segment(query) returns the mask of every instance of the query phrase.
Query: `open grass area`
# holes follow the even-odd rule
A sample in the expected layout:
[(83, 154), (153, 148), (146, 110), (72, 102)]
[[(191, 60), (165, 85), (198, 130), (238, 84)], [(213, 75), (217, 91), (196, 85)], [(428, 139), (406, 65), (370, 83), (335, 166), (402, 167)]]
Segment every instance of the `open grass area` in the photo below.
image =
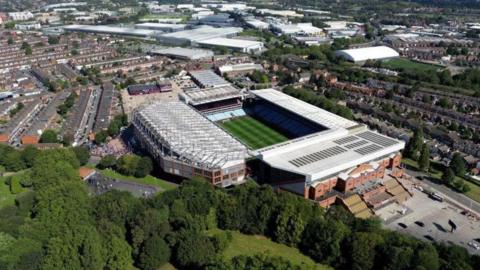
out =
[[(298, 249), (274, 242), (266, 237), (257, 235), (247, 235), (234, 231), (232, 232), (232, 240), (223, 253), (225, 259), (229, 260), (236, 256), (243, 255), (252, 256), (258, 254), (262, 254), (270, 256), (279, 256), (289, 261), (293, 264), (300, 266), (301, 269), (315, 269), (320, 270), (327, 269), (331, 269), (330, 267), (316, 263), (309, 257), (301, 253)], [(207, 234), (211, 235), (223, 232), (222, 230), (216, 229), (207, 232)]]
[(257, 149), (261, 148), (282, 142), (289, 140), (287, 137), (257, 120), (253, 118), (248, 116), (236, 118), (220, 123), (223, 128), (239, 139), (241, 141), (253, 149)]
[(149, 185), (158, 187), (164, 190), (169, 190), (177, 188), (177, 185), (173, 183), (157, 178), (153, 176), (149, 175), (143, 178), (139, 178), (132, 176), (126, 176), (116, 172), (110, 169), (106, 169), (104, 170), (100, 170), (101, 174), (107, 177), (108, 177), (120, 180), (129, 181), (141, 184)]
[(395, 58), (397, 59), (393, 59), (387, 60), (382, 62), (382, 66), (389, 69), (401, 71), (407, 70), (414, 71), (424, 72), (429, 71), (436, 71), (440, 69), (444, 69), (442, 67), (431, 64), (423, 63), (410, 60), (402, 58)]

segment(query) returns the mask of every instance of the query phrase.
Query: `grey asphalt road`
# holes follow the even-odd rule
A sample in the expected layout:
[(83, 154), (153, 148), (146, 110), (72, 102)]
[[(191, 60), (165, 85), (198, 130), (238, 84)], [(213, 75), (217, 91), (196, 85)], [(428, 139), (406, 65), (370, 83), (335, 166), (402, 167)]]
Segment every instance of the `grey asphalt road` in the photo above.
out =
[[(477, 202), (473, 200), (462, 194), (452, 190), (446, 186), (435, 183), (425, 178), (422, 178), (424, 179), (420, 181), (424, 184), (443, 193), (461, 204), (462, 204), (467, 207), (468, 207), (478, 213), (480, 213), (480, 203)], [(407, 169), (405, 169), (407, 174), (408, 174), (414, 177), (419, 176), (427, 176), (424, 173), (411, 170)]]

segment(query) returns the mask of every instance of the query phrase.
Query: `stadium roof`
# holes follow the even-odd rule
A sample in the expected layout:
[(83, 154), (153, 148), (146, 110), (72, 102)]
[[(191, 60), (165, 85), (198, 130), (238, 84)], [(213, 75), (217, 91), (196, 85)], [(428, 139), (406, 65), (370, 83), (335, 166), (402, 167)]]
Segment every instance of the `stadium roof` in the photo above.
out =
[(355, 62), (359, 62), (369, 60), (378, 60), (383, 59), (394, 58), (399, 57), (399, 53), (393, 49), (389, 47), (385, 46), (376, 46), (374, 47), (370, 47), (354, 49), (341, 50), (336, 52), (337, 55), (342, 57), (350, 61)]
[(211, 70), (200, 70), (198, 71), (190, 71), (189, 73), (192, 77), (200, 86), (205, 88), (212, 87), (213, 87), (227, 86), (231, 84)]
[(243, 96), (243, 93), (238, 89), (230, 85), (219, 87), (214, 88), (202, 89), (198, 89), (186, 91), (181, 94), (182, 98), (188, 103), (194, 105), (198, 105), (217, 101), (234, 98), (239, 98)]
[(368, 163), (393, 154), (404, 148), (404, 142), (385, 136), (370, 130), (364, 125), (348, 120), (302, 101), (272, 89), (251, 91), (254, 95), (298, 115), (328, 128), (329, 129), (257, 150), (258, 157), (272, 167), (306, 176), (307, 185), (319, 181), (363, 163)]
[(180, 156), (179, 158), (186, 159), (200, 166), (222, 167), (226, 165), (230, 162), (244, 161), (247, 156), (247, 150), (245, 146), (232, 137), (222, 129), (183, 102), (176, 101), (164, 102), (155, 102), (136, 112), (137, 115), (150, 130), (156, 136), (172, 151)]
[(106, 34), (135, 36), (146, 37), (151, 36), (158, 32), (158, 31), (139, 29), (128, 28), (118, 27), (99, 25), (69, 25), (64, 27), (65, 30), (72, 31), (86, 32)]
[(172, 47), (167, 49), (155, 50), (151, 51), (151, 53), (156, 54), (164, 55), (168, 56), (181, 58), (195, 60), (204, 58), (213, 57), (214, 55), (213, 51), (209, 50), (198, 49), (194, 49), (178, 47)]
[(202, 45), (206, 45), (221, 46), (229, 48), (235, 48), (244, 49), (252, 47), (263, 47), (263, 42), (257, 41), (239, 39), (235, 39), (225, 38), (218, 37), (218, 38), (205, 39), (197, 42)]
[(255, 96), (266, 100), (291, 112), (307, 119), (313, 122), (330, 129), (343, 128), (349, 128), (357, 126), (359, 125), (355, 122), (344, 118), (315, 106), (273, 89), (265, 89), (261, 90), (251, 91)]

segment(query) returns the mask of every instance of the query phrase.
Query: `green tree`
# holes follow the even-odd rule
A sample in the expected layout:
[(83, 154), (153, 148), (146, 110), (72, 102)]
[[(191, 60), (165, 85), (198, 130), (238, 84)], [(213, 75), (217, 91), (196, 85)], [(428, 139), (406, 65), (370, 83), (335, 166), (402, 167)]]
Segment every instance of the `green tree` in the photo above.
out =
[(117, 160), (116, 169), (116, 170), (122, 174), (127, 175), (134, 175), (136, 172), (139, 163), (141, 159), (137, 156), (133, 154), (127, 154), (122, 156)]
[(58, 143), (59, 141), (57, 132), (53, 130), (47, 129), (42, 134), (40, 138), (40, 142), (43, 143)]
[(139, 261), (138, 265), (141, 269), (150, 270), (155, 270), (164, 264), (169, 261), (171, 253), (169, 247), (162, 237), (156, 235), (146, 240), (141, 250), (139, 257)]
[(94, 139), (96, 144), (101, 144), (105, 143), (109, 135), (108, 135), (107, 131), (103, 131), (103, 130), (95, 134), (95, 139)]
[(142, 178), (148, 175), (152, 172), (153, 168), (153, 164), (151, 158), (147, 157), (143, 157), (138, 161), (134, 174), (134, 176), (141, 178)]
[(35, 158), (37, 157), (40, 151), (35, 146), (29, 145), (22, 151), (21, 155), (22, 157), (22, 158), (27, 166), (28, 167), (32, 167), (34, 163)]
[(442, 181), (447, 184), (451, 185), (453, 182), (455, 178), (455, 174), (453, 170), (451, 168), (447, 167), (446, 167), (444, 172), (442, 176)]
[(465, 175), (466, 171), (466, 166), (464, 158), (463, 158), (458, 152), (454, 154), (451, 160), (449, 165), (455, 174), (455, 175), (463, 177)]
[(383, 243), (383, 240), (381, 236), (375, 233), (358, 232), (353, 235), (352, 239), (349, 244), (348, 256), (350, 260), (351, 265), (351, 269), (365, 270), (374, 268), (376, 253), (376, 249), (378, 245)]
[(405, 156), (411, 158), (415, 160), (418, 160), (418, 154), (421, 150), (423, 143), (423, 132), (422, 128), (419, 128), (414, 131), (413, 137), (408, 141), (404, 151)]
[(329, 219), (325, 220), (313, 219), (306, 225), (300, 245), (301, 250), (306, 254), (318, 262), (323, 262), (331, 265), (341, 257), (341, 248), (340, 244), (348, 234), (349, 230), (343, 223)]
[(13, 45), (14, 43), (14, 41), (12, 37), (9, 37), (7, 42), (9, 46), (10, 45)]
[(300, 212), (296, 211), (296, 209), (290, 203), (284, 207), (280, 211), (275, 221), (275, 225), (274, 234), (275, 240), (281, 243), (294, 246), (300, 242), (302, 233), (305, 226), (305, 222), (302, 217)]
[(107, 155), (103, 157), (102, 157), (97, 166), (100, 169), (114, 168), (116, 166), (117, 160), (115, 156), (113, 155)]
[(181, 268), (186, 269), (198, 269), (205, 265), (209, 262), (212, 261), (215, 256), (215, 249), (212, 243), (208, 237), (199, 232), (193, 231), (184, 231), (177, 240), (178, 242), (176, 249), (175, 256), (175, 260)]
[(59, 44), (60, 39), (58, 37), (54, 36), (49, 36), (48, 41), (49, 44), (52, 45)]
[(427, 144), (423, 144), (423, 146), (421, 150), (421, 153), (419, 158), (418, 163), (420, 170), (427, 172), (429, 171), (430, 165), (430, 154), (429, 149)]
[(88, 149), (86, 147), (82, 146), (78, 146), (73, 148), (73, 153), (74, 151), (75, 155), (79, 162), (82, 166), (87, 164), (90, 158), (90, 154)]

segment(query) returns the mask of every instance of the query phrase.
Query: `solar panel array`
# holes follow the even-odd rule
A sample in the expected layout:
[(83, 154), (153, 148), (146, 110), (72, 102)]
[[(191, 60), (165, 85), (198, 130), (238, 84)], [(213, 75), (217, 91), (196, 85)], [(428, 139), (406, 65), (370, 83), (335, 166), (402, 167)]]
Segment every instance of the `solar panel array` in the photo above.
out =
[(383, 147), (375, 144), (371, 144), (354, 150), (356, 152), (362, 155), (366, 155), (380, 150), (384, 148)]
[(348, 149), (352, 149), (357, 147), (362, 146), (369, 143), (369, 142), (365, 140), (361, 140), (356, 142), (343, 146)]
[(335, 147), (330, 147), (330, 148), (315, 152), (289, 161), (292, 164), (297, 167), (301, 167), (324, 159), (338, 155), (342, 153), (347, 152), (347, 150), (343, 148), (338, 146), (333, 146)]
[(367, 132), (364, 132), (357, 134), (357, 136), (370, 141), (377, 144), (382, 146), (385, 147), (391, 146), (397, 144), (397, 141), (394, 140), (378, 134), (369, 131), (365, 131)]
[(358, 138), (354, 136), (349, 136), (336, 140), (334, 140), (335, 143), (341, 145), (352, 142), (358, 140)]

